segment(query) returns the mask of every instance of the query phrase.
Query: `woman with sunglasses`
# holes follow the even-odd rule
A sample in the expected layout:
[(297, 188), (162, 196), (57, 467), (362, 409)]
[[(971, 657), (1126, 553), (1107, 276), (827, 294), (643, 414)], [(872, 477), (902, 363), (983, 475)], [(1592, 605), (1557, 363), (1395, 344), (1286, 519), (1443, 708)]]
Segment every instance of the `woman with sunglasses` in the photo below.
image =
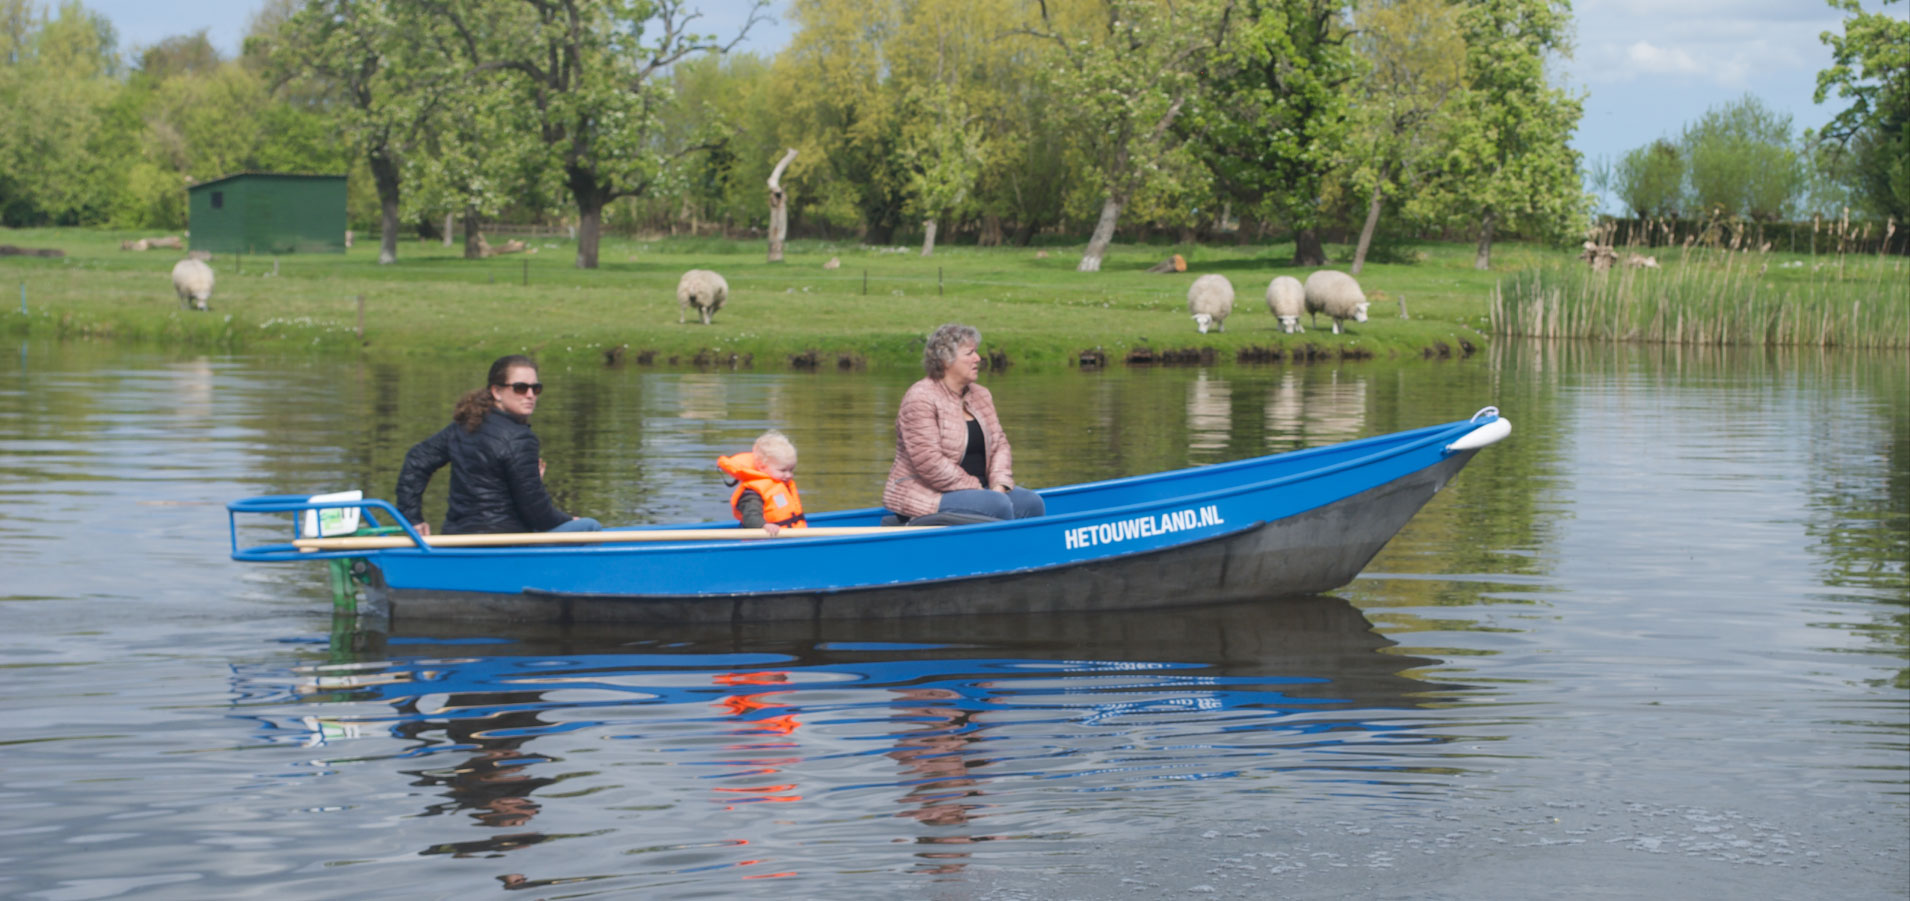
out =
[(409, 450), (397, 483), (396, 506), (424, 534), (431, 533), (422, 513), (422, 496), (433, 474), (449, 462), (452, 470), (444, 534), (564, 531), (596, 531), (602, 527), (595, 519), (574, 517), (557, 508), (544, 488), (538, 440), (528, 424), (543, 390), (534, 361), (518, 354), (500, 358), (490, 366), (487, 387), (467, 393), (457, 402), (452, 423)]

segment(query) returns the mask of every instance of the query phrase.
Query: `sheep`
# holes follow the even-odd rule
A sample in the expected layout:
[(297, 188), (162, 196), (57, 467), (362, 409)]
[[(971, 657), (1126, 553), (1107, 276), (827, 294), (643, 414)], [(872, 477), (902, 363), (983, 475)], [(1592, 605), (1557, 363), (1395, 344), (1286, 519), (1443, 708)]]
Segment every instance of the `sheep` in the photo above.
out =
[(188, 258), (180, 261), (174, 266), (171, 275), (174, 288), (183, 305), (188, 309), (209, 310), (208, 302), (214, 286), (214, 274), (210, 266), (200, 260)]
[(1226, 277), (1216, 274), (1199, 276), (1191, 285), (1188, 292), (1188, 308), (1201, 334), (1207, 333), (1210, 325), (1218, 332), (1224, 332), (1224, 321), (1231, 312), (1234, 304), (1234, 288)]
[(679, 323), (684, 323), (686, 311), (693, 305), (698, 309), (704, 326), (710, 324), (713, 313), (720, 309), (727, 298), (728, 286), (723, 277), (714, 272), (706, 270), (690, 270), (683, 275), (677, 288), (677, 296), (679, 303)]
[(1306, 308), (1304, 287), (1298, 279), (1288, 276), (1274, 277), (1267, 288), (1266, 299), (1270, 311), (1277, 319), (1281, 330), (1286, 333), (1305, 332), (1299, 322), (1299, 318)]
[(1341, 322), (1346, 319), (1366, 323), (1369, 304), (1358, 283), (1352, 276), (1334, 270), (1320, 270), (1309, 275), (1304, 284), (1304, 304), (1310, 316), (1325, 311), (1333, 320), (1333, 333), (1341, 333)]

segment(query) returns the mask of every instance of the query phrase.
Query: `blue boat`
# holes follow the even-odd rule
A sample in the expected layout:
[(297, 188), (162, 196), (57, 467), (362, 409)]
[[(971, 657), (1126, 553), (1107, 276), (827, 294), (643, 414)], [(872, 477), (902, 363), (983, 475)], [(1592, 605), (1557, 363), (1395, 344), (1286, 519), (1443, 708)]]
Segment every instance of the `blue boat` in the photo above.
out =
[[(936, 528), (884, 527), (882, 508), (811, 514), (809, 530), (786, 530), (774, 538), (727, 523), (620, 528), (597, 533), (419, 536), (386, 500), (285, 495), (248, 498), (228, 504), (233, 559), (247, 562), (348, 561), (363, 581), (372, 611), (409, 624), (461, 620), (569, 623), (706, 623), (1143, 609), (1329, 591), (1350, 582), (1407, 521), (1481, 449), (1509, 435), (1511, 425), (1490, 406), (1467, 420), (1227, 463), (1045, 489), (1046, 517)], [(239, 547), (237, 516), (243, 513), (295, 513), (293, 542)], [(324, 518), (362, 511), (391, 523), (382, 535), (332, 536)]]

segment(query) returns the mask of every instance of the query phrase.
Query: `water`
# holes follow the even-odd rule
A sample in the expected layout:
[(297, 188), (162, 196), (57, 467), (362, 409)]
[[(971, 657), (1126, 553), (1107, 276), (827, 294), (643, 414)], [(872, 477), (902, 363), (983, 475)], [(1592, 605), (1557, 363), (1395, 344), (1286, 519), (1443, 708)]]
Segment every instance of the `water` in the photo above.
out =
[[(517, 889), (542, 897), (1086, 898), (1091, 897), (1901, 897), (1910, 875), (1910, 370), (1901, 357), (1525, 345), (1452, 364), (991, 375), (1023, 483), (1041, 485), (1206, 463), (1456, 419), (1493, 402), (1515, 423), (1513, 438), (1482, 453), (1349, 587), (1325, 597), (1157, 613), (571, 632), (490, 626), (396, 635), (331, 616), (322, 569), (231, 564), (223, 502), (244, 495), (363, 487), (387, 495), (405, 448), (440, 425), (473, 373), (442, 365), (175, 358), (106, 346), (33, 344), (7, 363), (0, 403), (0, 742), (0, 895), (23, 898), (454, 897)], [(801, 446), (805, 504), (818, 509), (876, 504), (904, 377), (554, 371), (536, 423), (561, 504), (611, 522), (720, 518), (726, 498), (712, 462), (774, 424)], [(268, 540), (283, 528), (260, 517), (240, 540)]]

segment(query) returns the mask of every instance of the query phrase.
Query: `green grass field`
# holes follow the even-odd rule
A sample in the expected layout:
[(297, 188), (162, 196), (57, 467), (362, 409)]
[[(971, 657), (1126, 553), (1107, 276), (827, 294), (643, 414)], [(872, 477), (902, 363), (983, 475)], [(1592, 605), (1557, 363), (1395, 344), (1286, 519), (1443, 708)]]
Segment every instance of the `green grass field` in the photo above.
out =
[[(11, 335), (144, 341), (197, 350), (278, 354), (434, 355), (481, 359), (524, 351), (550, 362), (667, 366), (732, 365), (761, 369), (916, 366), (922, 337), (942, 322), (962, 321), (982, 330), (985, 348), (1014, 366), (1076, 366), (1084, 353), (1099, 351), (1112, 365), (1149, 352), (1157, 359), (1415, 358), (1485, 344), (1491, 291), (1512, 272), (1570, 261), (1570, 251), (1508, 243), (1494, 247), (1495, 272), (1473, 270), (1471, 245), (1428, 244), (1394, 250), (1412, 261), (1370, 263), (1360, 279), (1373, 303), (1370, 320), (1335, 336), (1325, 320), (1302, 335), (1281, 334), (1264, 303), (1265, 285), (1275, 275), (1305, 276), (1307, 270), (1290, 266), (1291, 245), (1247, 247), (1115, 245), (1101, 273), (1074, 272), (1080, 245), (1033, 248), (944, 247), (925, 259), (912, 248), (867, 248), (851, 242), (794, 241), (781, 264), (765, 263), (765, 242), (706, 238), (604, 239), (597, 271), (576, 270), (571, 241), (529, 238), (533, 252), (470, 261), (437, 242), (404, 242), (395, 265), (377, 265), (375, 244), (362, 241), (345, 255), (213, 258), (217, 281), (210, 313), (182, 310), (168, 276), (178, 252), (119, 250), (132, 233), (76, 229), (0, 230), (0, 245), (59, 248), (64, 258), (0, 257), (0, 291), (24, 291), (25, 314), (11, 301), (0, 307)], [(717, 270), (730, 282), (730, 299), (711, 326), (679, 322), (674, 289), (680, 274), (691, 267)], [(1196, 274), (1228, 275), (1239, 293), (1226, 332), (1199, 335), (1185, 308), (1185, 291)], [(1186, 274), (1151, 274), (1144, 270), (1174, 252), (1188, 259)], [(1351, 250), (1330, 245), (1331, 266), (1343, 268)]]

